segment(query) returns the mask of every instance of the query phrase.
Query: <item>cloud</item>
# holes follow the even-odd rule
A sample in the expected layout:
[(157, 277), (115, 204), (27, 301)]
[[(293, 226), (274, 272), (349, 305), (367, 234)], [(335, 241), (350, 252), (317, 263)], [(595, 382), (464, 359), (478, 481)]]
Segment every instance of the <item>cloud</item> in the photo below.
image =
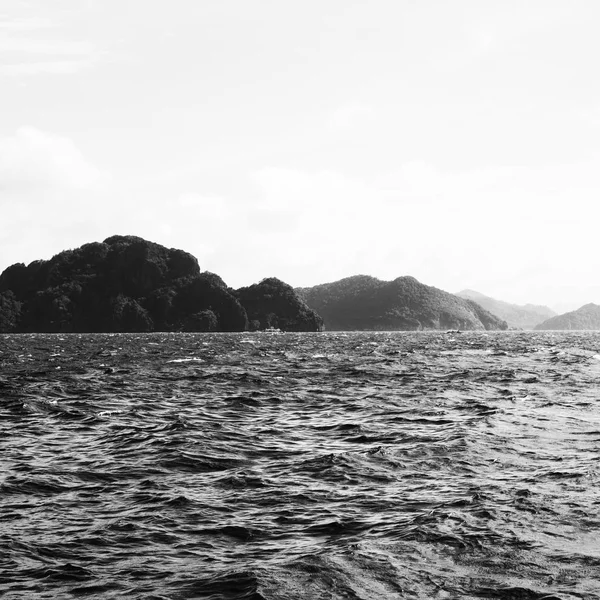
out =
[[(325, 170), (309, 172), (292, 169), (270, 167), (254, 172), (253, 177), (260, 191), (255, 209), (269, 214), (274, 223), (285, 223), (286, 227), (263, 229), (260, 237), (252, 238), (253, 250), (271, 273), (293, 272), (298, 284), (308, 275), (318, 281), (326, 281), (337, 277), (340, 273), (348, 275), (366, 270), (373, 271), (373, 265), (381, 264), (382, 253), (394, 238), (400, 215), (396, 207), (388, 203), (385, 192), (365, 182), (338, 172)], [(274, 246), (278, 252), (271, 251)]]
[(0, 31), (9, 31), (13, 32), (24, 31), (34, 31), (44, 29), (52, 29), (55, 25), (51, 20), (34, 17), (30, 18), (20, 18), (8, 19), (0, 17)]
[(30, 127), (22, 127), (12, 136), (0, 137), (0, 247), (2, 248), (0, 270), (13, 262), (27, 262), (40, 258), (47, 258), (58, 251), (96, 239), (101, 239), (114, 232), (115, 226), (122, 216), (128, 217), (131, 211), (125, 209), (122, 197), (112, 183), (109, 173), (92, 164), (83, 154), (72, 139)]
[(424, 161), (409, 161), (392, 172), (368, 179), (334, 170), (307, 170), (272, 165), (251, 172), (249, 181), (226, 194), (202, 192), (202, 182), (198, 180), (196, 190), (170, 195), (167, 189), (124, 194), (120, 207), (102, 218), (120, 232), (132, 232), (167, 245), (181, 247), (195, 254), (204, 268), (219, 273), (230, 286), (239, 287), (272, 275), (296, 285), (310, 285), (364, 272), (388, 280), (407, 273), (426, 283), (451, 291), (468, 287), (514, 302), (551, 302), (549, 282), (560, 280), (576, 286), (573, 273), (581, 280), (593, 280), (594, 222), (587, 217), (592, 200), (600, 191), (595, 179), (600, 159), (581, 164), (539, 167), (497, 166), (465, 171), (444, 171)]
[(260, 190), (254, 210), (268, 211), (295, 226), (284, 230), (262, 231), (260, 236), (253, 237), (247, 253), (255, 256), (264, 269), (274, 273), (289, 273), (294, 285), (308, 285), (362, 272), (389, 279), (404, 274), (412, 274), (422, 281), (452, 291), (470, 285), (509, 300), (508, 289), (513, 293), (512, 301), (551, 301), (542, 296), (543, 284), (548, 291), (557, 279), (573, 283), (574, 264), (580, 281), (595, 277), (594, 223), (589, 217), (589, 208), (600, 191), (595, 175), (600, 168), (599, 158), (580, 164), (537, 167), (499, 166), (460, 172), (444, 172), (427, 163), (417, 161), (406, 163), (394, 172), (369, 180), (330, 171), (312, 172), (272, 167), (259, 170), (252, 175)]
[(76, 73), (91, 66), (92, 62), (88, 60), (62, 60), (60, 61), (26, 62), (20, 63), (0, 65), (0, 75), (9, 77), (28, 76), (43, 74), (64, 75)]
[(86, 55), (91, 54), (94, 50), (94, 46), (88, 42), (51, 39), (39, 39), (0, 35), (0, 52), (7, 53), (43, 54), (46, 55)]
[(89, 189), (99, 185), (107, 179), (108, 175), (87, 161), (71, 139), (41, 131), (32, 127), (21, 127), (13, 136), (0, 138), (0, 189), (6, 191), (33, 190), (45, 188)]
[(61, 23), (38, 18), (16, 18), (10, 19), (0, 17), (0, 76), (10, 77), (25, 76), (33, 76), (41, 74), (72, 74), (91, 66), (98, 61), (102, 53), (91, 41), (78, 39), (69, 39)]

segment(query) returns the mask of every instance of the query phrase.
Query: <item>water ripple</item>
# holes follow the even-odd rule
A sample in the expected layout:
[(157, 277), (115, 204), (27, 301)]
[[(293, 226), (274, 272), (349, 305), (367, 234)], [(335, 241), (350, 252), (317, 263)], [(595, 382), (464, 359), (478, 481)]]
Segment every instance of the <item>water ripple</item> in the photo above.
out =
[(0, 595), (9, 598), (84, 597), (256, 599), (513, 598), (532, 600), (600, 598), (599, 486), (600, 464), (600, 412), (596, 393), (600, 370), (600, 336), (594, 333), (510, 332), (428, 333), (57, 335), (4, 335), (0, 340)]

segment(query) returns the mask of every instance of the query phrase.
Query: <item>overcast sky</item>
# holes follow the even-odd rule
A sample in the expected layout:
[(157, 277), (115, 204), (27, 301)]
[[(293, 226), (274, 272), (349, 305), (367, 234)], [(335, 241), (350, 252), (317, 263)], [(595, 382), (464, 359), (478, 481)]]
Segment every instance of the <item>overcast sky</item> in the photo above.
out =
[(195, 254), (203, 270), (215, 271), (233, 288), (274, 275), (295, 286), (313, 285), (360, 273), (389, 279), (405, 274), (453, 293), (467, 287), (509, 302), (546, 304), (565, 311), (600, 299), (599, 201), (600, 197), (600, 80), (598, 76), (600, 4), (597, 0), (30, 0), (0, 0), (0, 270), (15, 262), (28, 262), (116, 234), (132, 234)]

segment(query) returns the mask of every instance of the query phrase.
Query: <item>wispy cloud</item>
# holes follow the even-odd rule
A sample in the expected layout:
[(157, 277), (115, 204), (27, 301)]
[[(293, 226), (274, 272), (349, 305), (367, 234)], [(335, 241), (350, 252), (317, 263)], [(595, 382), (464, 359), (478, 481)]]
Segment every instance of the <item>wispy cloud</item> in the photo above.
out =
[(59, 55), (90, 55), (95, 49), (92, 43), (82, 41), (73, 41), (54, 39), (39, 39), (35, 38), (10, 35), (3, 35), (0, 31), (0, 52), (9, 53), (7, 52), (30, 54)]
[(92, 60), (59, 60), (57, 61), (29, 62), (0, 65), (0, 75), (13, 77), (46, 74), (74, 74), (94, 64)]
[(106, 220), (122, 214), (123, 201), (115, 192), (114, 185), (109, 173), (90, 162), (71, 138), (30, 127), (21, 127), (11, 136), (0, 136), (0, 245), (2, 252), (0, 258), (0, 270), (12, 262), (28, 262), (35, 259), (48, 257), (66, 247), (73, 247), (94, 239), (102, 239), (101, 235), (114, 230), (114, 225), (106, 228)]
[(97, 62), (102, 53), (94, 43), (88, 40), (83, 40), (74, 33), (68, 34), (65, 23), (42, 18), (30, 17), (11, 18), (0, 15), (0, 76), (10, 77), (27, 76), (42, 74), (72, 74), (88, 68)]
[(48, 19), (34, 18), (15, 18), (11, 19), (6, 17), (0, 16), (0, 31), (20, 32), (21, 31), (33, 31), (43, 29), (50, 29), (56, 26), (54, 23)]
[(99, 185), (107, 175), (88, 162), (71, 139), (41, 131), (32, 127), (21, 127), (13, 136), (0, 138), (0, 186), (6, 191), (34, 191), (42, 189), (89, 189)]

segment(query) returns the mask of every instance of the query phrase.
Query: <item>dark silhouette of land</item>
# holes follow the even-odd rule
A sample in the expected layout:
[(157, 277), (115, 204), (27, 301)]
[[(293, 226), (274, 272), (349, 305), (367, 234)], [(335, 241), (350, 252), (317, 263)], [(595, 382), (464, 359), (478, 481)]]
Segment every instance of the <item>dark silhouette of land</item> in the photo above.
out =
[(387, 282), (363, 274), (316, 286), (296, 289), (274, 277), (240, 289), (232, 289), (216, 274), (201, 270), (196, 258), (183, 250), (171, 249), (135, 236), (116, 236), (61, 252), (50, 259), (12, 265), (0, 274), (0, 333), (139, 332), (166, 331), (188, 332), (280, 330), (284, 331), (437, 330), (502, 330), (508, 327), (530, 329), (600, 330), (600, 306), (588, 304), (575, 311), (558, 316), (545, 306), (519, 306), (496, 300), (470, 290), (464, 290), (457, 295), (423, 284), (408, 275)]
[(296, 290), (306, 303), (323, 317), (326, 330), (414, 330), (433, 329), (490, 330), (507, 329), (506, 322), (484, 309), (474, 301), (461, 298), (436, 288), (422, 284), (412, 277), (406, 276), (390, 281), (383, 281), (370, 276), (358, 275), (334, 282)]
[(183, 250), (171, 249), (135, 236), (113, 236), (100, 243), (90, 243), (73, 250), (61, 252), (49, 260), (39, 260), (27, 265), (20, 263), (8, 267), (0, 276), (0, 332), (63, 332), (240, 331), (273, 327), (288, 331), (320, 331), (323, 320), (296, 295), (291, 286), (275, 278), (266, 279), (260, 283), (237, 291), (228, 287), (217, 274), (201, 271), (197, 259)]
[(534, 328), (537, 330), (600, 330), (600, 306), (592, 303), (589, 303), (576, 310), (550, 318), (539, 324)]

